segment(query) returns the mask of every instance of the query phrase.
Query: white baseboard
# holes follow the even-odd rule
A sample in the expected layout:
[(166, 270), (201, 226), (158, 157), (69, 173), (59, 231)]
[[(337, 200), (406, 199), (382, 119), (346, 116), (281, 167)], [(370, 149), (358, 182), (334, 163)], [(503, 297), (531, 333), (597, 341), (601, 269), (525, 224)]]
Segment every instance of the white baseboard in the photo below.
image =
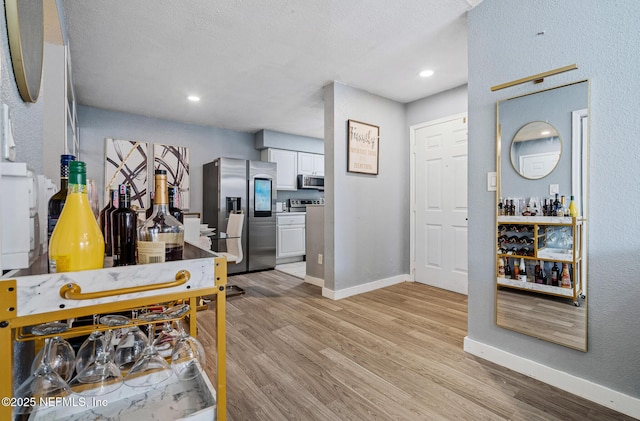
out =
[(632, 417), (637, 417), (640, 412), (640, 399), (622, 393), (573, 375), (541, 364), (465, 337), (464, 342), (464, 348), (466, 352), (546, 383), (601, 405)]
[(307, 275), (305, 275), (304, 281), (307, 283), (317, 286), (322, 287), (324, 287), (324, 279), (319, 279), (321, 278), (314, 277)]
[(379, 280), (356, 286), (335, 291), (323, 287), (322, 292), (323, 296), (330, 299), (337, 300), (348, 297), (371, 291), (389, 286), (407, 281), (407, 282), (411, 282), (411, 276), (408, 274), (404, 274), (388, 278)]

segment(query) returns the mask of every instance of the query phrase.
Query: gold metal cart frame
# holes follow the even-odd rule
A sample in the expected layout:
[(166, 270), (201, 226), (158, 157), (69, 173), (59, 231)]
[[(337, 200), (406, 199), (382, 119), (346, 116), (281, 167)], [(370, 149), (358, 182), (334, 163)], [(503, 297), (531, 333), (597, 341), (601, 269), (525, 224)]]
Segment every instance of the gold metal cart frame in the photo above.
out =
[[(66, 281), (85, 276), (92, 271), (96, 277), (113, 277), (115, 272), (134, 273), (132, 267), (140, 270), (141, 266), (134, 266), (52, 275), (48, 276), (64, 280), (60, 290), (60, 297), (51, 297), (52, 301), (59, 300), (70, 305), (60, 305), (56, 311), (34, 312), (26, 315), (20, 315), (18, 291), (33, 276), (21, 277), (14, 279), (0, 280), (0, 365), (0, 398), (13, 397), (13, 350), (14, 340), (21, 340), (19, 332), (25, 327), (53, 321), (110, 313), (145, 307), (164, 302), (184, 300), (190, 304), (189, 325), (191, 334), (196, 337), (196, 313), (198, 296), (215, 295), (216, 338), (217, 352), (215, 388), (216, 392), (216, 414), (219, 421), (226, 421), (226, 302), (227, 266), (226, 257), (210, 257), (144, 266), (162, 267), (164, 274), (176, 273), (175, 280), (151, 284), (86, 293), (82, 293), (82, 285)], [(0, 419), (7, 420), (12, 419), (12, 406), (0, 406)], [(70, 328), (63, 336), (81, 335), (86, 332), (86, 327)], [(190, 271), (201, 269), (200, 277), (192, 282), (196, 287), (189, 286)], [(87, 300), (103, 300), (101, 304), (87, 304)], [(181, 263), (186, 269), (175, 270)], [(213, 272), (206, 265), (214, 265)], [(212, 272), (214, 280), (208, 277)]]

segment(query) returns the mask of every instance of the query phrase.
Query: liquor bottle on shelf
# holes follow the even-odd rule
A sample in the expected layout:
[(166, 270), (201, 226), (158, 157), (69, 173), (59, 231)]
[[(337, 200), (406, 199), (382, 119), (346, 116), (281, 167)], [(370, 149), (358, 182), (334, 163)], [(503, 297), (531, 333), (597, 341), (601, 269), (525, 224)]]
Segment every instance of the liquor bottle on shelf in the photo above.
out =
[(534, 271), (535, 283), (540, 284), (542, 284), (542, 275), (541, 262), (538, 260), (536, 263)]
[(505, 264), (504, 271), (505, 278), (511, 278), (512, 276), (512, 271), (511, 267), (509, 263), (509, 259), (508, 258), (504, 259), (506, 260)]
[(519, 261), (516, 259), (514, 259), (514, 266), (513, 270), (512, 279), (519, 280), (519, 272), (520, 274)]
[(118, 207), (118, 190), (114, 189), (109, 189), (109, 201), (105, 207), (100, 211), (99, 217), (100, 225), (103, 236), (105, 240), (105, 256), (112, 256), (112, 252), (111, 223), (111, 215)]
[(552, 216), (558, 216), (558, 214), (560, 207), (559, 194), (556, 193), (555, 196), (555, 201), (553, 201), (553, 205), (552, 208), (553, 208), (551, 217)]
[(69, 165), (71, 161), (75, 160), (75, 156), (66, 154), (61, 155), (60, 164), (60, 190), (53, 195), (49, 200), (48, 205), (48, 239), (49, 241), (63, 208), (67, 197), (68, 191)]
[(155, 194), (154, 192), (150, 192), (150, 201), (148, 206), (146, 210), (145, 209), (145, 214), (147, 219), (151, 216), (153, 212), (154, 198)]
[(137, 214), (134, 210), (130, 208), (130, 198), (129, 187), (124, 184), (120, 184), (118, 191), (119, 195), (118, 208), (111, 215), (111, 234), (112, 238), (111, 243), (113, 246), (113, 262), (114, 266), (127, 266), (136, 264), (136, 247), (137, 225)]
[(502, 200), (502, 197), (499, 198), (498, 207), (498, 215), (500, 216), (504, 216), (504, 208)]
[(102, 268), (104, 257), (104, 240), (99, 226), (92, 211), (86, 189), (86, 163), (79, 161), (71, 161), (69, 175), (69, 192), (63, 210), (52, 234), (49, 246), (50, 272), (67, 272)]
[(554, 286), (559, 286), (559, 269), (557, 265), (557, 262), (554, 262), (551, 271), (551, 285)]
[(526, 263), (523, 257), (522, 259), (521, 257), (520, 262), (519, 269), (518, 280), (523, 282), (527, 282), (527, 278)]
[(179, 221), (183, 224), (183, 212), (176, 204), (176, 197), (175, 193), (177, 188), (173, 186), (168, 187), (169, 207), (169, 213), (173, 216)]
[(566, 207), (565, 198), (564, 194), (562, 197), (561, 195), (561, 200), (558, 208), (557, 215), (557, 216), (562, 217), (567, 216), (568, 212), (568, 210)]
[(166, 261), (181, 260), (182, 258), (184, 243), (184, 227), (178, 220), (169, 213), (167, 178), (166, 170), (155, 170), (155, 189), (153, 213), (138, 230), (138, 239), (137, 243), (138, 251), (138, 263), (142, 264), (151, 263), (161, 263)]
[(574, 218), (578, 216), (577, 206), (576, 206), (573, 195), (570, 196), (569, 212), (569, 216), (573, 217)]
[(498, 260), (498, 277), (504, 278), (505, 276), (505, 265), (504, 260), (501, 256)]
[(569, 271), (567, 262), (562, 264), (562, 269), (560, 285), (563, 288), (570, 288), (572, 287), (570, 274)]

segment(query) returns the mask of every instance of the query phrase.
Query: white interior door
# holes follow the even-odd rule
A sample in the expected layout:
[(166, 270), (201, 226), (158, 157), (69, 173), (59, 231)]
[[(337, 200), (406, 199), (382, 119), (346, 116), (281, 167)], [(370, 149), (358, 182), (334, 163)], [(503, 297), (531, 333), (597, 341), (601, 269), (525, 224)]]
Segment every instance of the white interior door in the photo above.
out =
[(411, 127), (413, 154), (413, 194), (414, 211), (412, 228), (413, 242), (414, 279), (419, 282), (456, 292), (467, 294), (468, 269), (467, 260), (467, 120), (466, 113)]

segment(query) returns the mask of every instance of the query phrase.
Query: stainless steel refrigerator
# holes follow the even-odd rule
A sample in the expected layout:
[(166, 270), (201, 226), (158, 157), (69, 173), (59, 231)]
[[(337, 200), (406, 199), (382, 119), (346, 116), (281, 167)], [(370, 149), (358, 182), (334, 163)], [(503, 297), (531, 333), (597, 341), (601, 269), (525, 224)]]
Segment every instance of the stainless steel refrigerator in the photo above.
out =
[[(228, 264), (228, 274), (269, 269), (274, 269), (276, 262), (276, 225), (275, 208), (276, 194), (275, 190), (276, 172), (276, 163), (260, 161), (253, 161), (231, 158), (219, 158), (203, 166), (203, 222), (208, 224), (219, 232), (225, 232), (230, 211), (242, 210), (245, 215), (245, 219), (242, 236), (243, 259), (239, 264)], [(221, 250), (221, 240), (213, 240), (213, 250)]]

